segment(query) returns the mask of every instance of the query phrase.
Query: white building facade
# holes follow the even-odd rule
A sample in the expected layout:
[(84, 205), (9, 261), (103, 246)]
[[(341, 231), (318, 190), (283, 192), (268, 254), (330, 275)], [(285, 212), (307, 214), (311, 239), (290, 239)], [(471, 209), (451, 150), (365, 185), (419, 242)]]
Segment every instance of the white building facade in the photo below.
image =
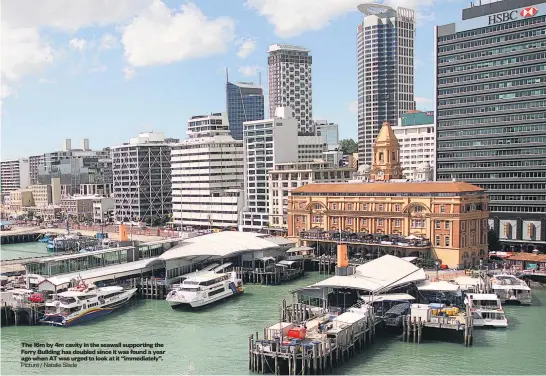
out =
[(306, 162), (318, 160), (324, 158), (324, 154), (326, 147), (323, 136), (301, 135), (297, 137), (298, 157), (298, 161), (302, 162)]
[(214, 114), (192, 117), (188, 123), (187, 139), (172, 146), (171, 155), (172, 177), (173, 212), (172, 222), (176, 225), (201, 229), (224, 228), (228, 227), (237, 228), (239, 216), (243, 203), (243, 140), (236, 140), (230, 136), (228, 118), (226, 113), (214, 113)]
[(434, 169), (436, 156), (435, 141), (436, 140), (435, 133), (434, 116), (433, 112), (412, 111), (402, 115), (398, 120), (398, 125), (392, 127), (400, 146), (400, 160), (405, 178), (410, 180), (429, 181), (434, 180)]
[(162, 132), (141, 133), (136, 137), (131, 139), (129, 143), (112, 148), (112, 162), (113, 194), (115, 206), (115, 222), (149, 222), (155, 219), (166, 221), (172, 211), (171, 166), (171, 145), (164, 142), (165, 138)]
[(344, 167), (339, 167), (323, 161), (317, 161), (313, 162), (293, 162), (276, 164), (275, 169), (269, 171), (269, 217), (270, 227), (287, 229), (287, 221), (288, 197), (291, 190), (306, 184), (317, 183), (324, 183), (347, 182), (351, 180), (354, 172), (354, 168)]
[(277, 107), (290, 107), (294, 112), (294, 116), (298, 123), (298, 129), (300, 133), (310, 134), (314, 134), (314, 124), (312, 118), (312, 58), (309, 50), (302, 47), (285, 44), (274, 44), (269, 47), (268, 65), (269, 117), (273, 118)]
[(22, 158), (20, 159), (3, 161), (1, 162), (0, 179), (0, 187), (2, 195), (9, 195), (9, 193), (18, 189), (25, 188), (30, 184), (30, 166), (28, 158)]
[(280, 107), (275, 110), (275, 117), (261, 121), (245, 122), (243, 139), (244, 147), (244, 175), (245, 199), (239, 227), (240, 231), (256, 231), (269, 227), (269, 202), (270, 196), (268, 179), (269, 171), (274, 169), (274, 165), (285, 162), (296, 162), (298, 158), (298, 120), (292, 117), (292, 109), (288, 107)]

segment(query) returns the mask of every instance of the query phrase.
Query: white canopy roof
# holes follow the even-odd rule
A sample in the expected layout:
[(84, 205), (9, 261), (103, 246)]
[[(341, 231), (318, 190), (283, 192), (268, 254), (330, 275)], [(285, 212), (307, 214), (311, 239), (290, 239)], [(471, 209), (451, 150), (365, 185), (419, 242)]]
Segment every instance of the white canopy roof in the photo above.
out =
[(411, 263), (391, 255), (386, 255), (357, 267), (355, 274), (347, 276), (335, 276), (322, 281), (311, 286), (312, 287), (321, 287), (344, 288), (372, 291), (376, 291), (384, 288), (388, 291), (389, 289), (409, 283), (413, 283), (426, 280), (426, 275), (423, 269), (417, 267)]
[(456, 291), (460, 289), (460, 285), (446, 281), (442, 281), (432, 282), (428, 281), (417, 287), (419, 291), (452, 291), (452, 292)]
[(259, 251), (278, 248), (280, 242), (279, 238), (272, 238), (264, 237), (259, 234), (248, 232), (225, 231), (209, 234), (189, 239), (177, 246), (172, 248), (156, 258), (163, 261), (182, 258), (188, 258), (201, 256), (222, 257), (226, 257), (247, 252)]

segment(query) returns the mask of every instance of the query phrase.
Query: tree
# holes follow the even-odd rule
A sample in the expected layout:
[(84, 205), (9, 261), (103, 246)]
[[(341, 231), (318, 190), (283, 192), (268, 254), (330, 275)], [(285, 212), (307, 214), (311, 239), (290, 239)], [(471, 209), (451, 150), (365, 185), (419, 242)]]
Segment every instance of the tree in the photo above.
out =
[(489, 251), (500, 251), (502, 248), (501, 244), (500, 244), (498, 235), (496, 233), (492, 228), (488, 232), (488, 241)]
[(358, 151), (358, 144), (352, 139), (343, 139), (341, 140), (340, 141), (340, 148), (344, 155), (348, 154), (357, 153)]

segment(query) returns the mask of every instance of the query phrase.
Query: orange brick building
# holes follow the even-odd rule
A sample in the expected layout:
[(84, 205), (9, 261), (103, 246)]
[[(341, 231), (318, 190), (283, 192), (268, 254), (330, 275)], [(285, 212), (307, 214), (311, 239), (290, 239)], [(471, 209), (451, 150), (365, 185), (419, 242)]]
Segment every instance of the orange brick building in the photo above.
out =
[(486, 260), (488, 248), (488, 197), (483, 188), (464, 182), (404, 182), (390, 180), (400, 176), (398, 142), (387, 121), (379, 133), (374, 149), (374, 164), (372, 168), (372, 177), (376, 182), (309, 184), (292, 190), (288, 202), (288, 236), (298, 238), (303, 244), (328, 252), (339, 239), (348, 243), (350, 252), (369, 255), (376, 257), (387, 253), (403, 257), (414, 256), (438, 260), (450, 267), (466, 267), (478, 264), (480, 259)]

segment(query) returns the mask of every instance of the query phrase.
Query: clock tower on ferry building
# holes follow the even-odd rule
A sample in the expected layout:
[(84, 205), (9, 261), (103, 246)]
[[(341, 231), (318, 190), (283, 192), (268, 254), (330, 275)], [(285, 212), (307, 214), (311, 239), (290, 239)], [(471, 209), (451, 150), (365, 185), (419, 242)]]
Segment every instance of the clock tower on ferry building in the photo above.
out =
[(400, 159), (400, 148), (398, 140), (389, 122), (385, 121), (382, 126), (377, 137), (373, 147), (373, 162), (370, 177), (372, 180), (379, 181), (388, 181), (392, 179), (403, 179), (402, 169), (399, 161)]

